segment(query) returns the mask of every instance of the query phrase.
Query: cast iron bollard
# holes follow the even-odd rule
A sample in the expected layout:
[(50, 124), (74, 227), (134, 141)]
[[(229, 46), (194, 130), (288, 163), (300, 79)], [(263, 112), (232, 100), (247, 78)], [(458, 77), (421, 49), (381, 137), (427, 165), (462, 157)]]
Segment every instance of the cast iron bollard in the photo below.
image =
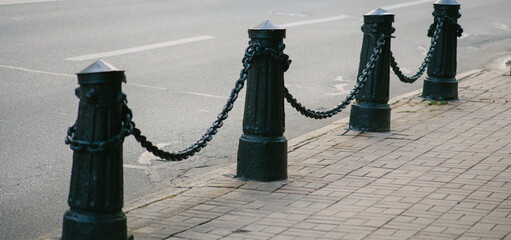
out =
[(369, 76), (365, 85), (356, 99), (357, 103), (351, 106), (349, 129), (354, 130), (376, 132), (386, 132), (390, 131), (390, 121), (391, 109), (388, 103), (389, 97), (390, 63), (390, 41), (391, 35), (394, 31), (392, 24), (395, 15), (382, 9), (378, 8), (365, 15), (364, 16), (364, 25), (361, 27), (364, 34), (360, 60), (358, 77), (360, 77), (376, 47), (378, 38), (381, 34), (385, 34), (385, 40), (380, 57), (376, 62), (373, 74)]
[(102, 61), (98, 61), (93, 64), (78, 74), (78, 82), (80, 86), (75, 92), (80, 99), (76, 125), (70, 128), (72, 138), (67, 140), (74, 152), (70, 189), (68, 201), (70, 208), (64, 215), (62, 239), (67, 240), (95, 239), (104, 240), (128, 240), (126, 217), (122, 210), (123, 202), (123, 186), (122, 127), (122, 108), (125, 96), (121, 91), (121, 85), (125, 78), (124, 71), (119, 71), (114, 67)]
[[(283, 135), (285, 128), (284, 103), (284, 70), (282, 62), (270, 56), (264, 55), (254, 59), (253, 64), (248, 73), (246, 96), (243, 125), (243, 134), (240, 138), (237, 163), (237, 177), (247, 180), (268, 181), (287, 179), (287, 141)], [(261, 49), (269, 48), (277, 51), (282, 50), (286, 30), (277, 27), (269, 21), (265, 21), (259, 26), (248, 31), (252, 43), (261, 43)]]
[(443, 26), (440, 33), (435, 51), (433, 52), (432, 57), (427, 70), (428, 77), (424, 81), (422, 97), (427, 99), (436, 100), (458, 100), (458, 82), (455, 77), (456, 76), (457, 60), (457, 38), (461, 33), (456, 20), (462, 16), (459, 12), (460, 4), (454, 0), (439, 0), (434, 3), (433, 17), (441, 16), (445, 17)]

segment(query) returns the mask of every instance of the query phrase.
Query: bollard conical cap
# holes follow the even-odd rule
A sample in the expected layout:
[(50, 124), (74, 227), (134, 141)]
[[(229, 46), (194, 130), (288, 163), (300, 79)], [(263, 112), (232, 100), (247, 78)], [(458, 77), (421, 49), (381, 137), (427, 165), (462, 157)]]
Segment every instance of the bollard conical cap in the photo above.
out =
[(77, 74), (88, 74), (93, 73), (110, 72), (119, 71), (117, 68), (103, 60), (98, 60)]
[(395, 15), (394, 14), (389, 12), (385, 10), (380, 8), (377, 8), (375, 9), (370, 12), (364, 15), (367, 16), (369, 15), (374, 16), (391, 15)]
[(460, 5), (457, 1), (453, 0), (439, 0), (435, 2), (434, 3), (434, 4), (441, 5)]
[(255, 30), (283, 30), (283, 28), (277, 26), (270, 21), (268, 20), (266, 20), (260, 24), (252, 29)]
[(380, 8), (377, 8), (364, 15), (364, 23), (368, 23), (368, 24), (372, 23), (376, 23), (393, 22), (394, 20), (394, 14), (389, 12), (385, 10)]
[(286, 29), (278, 26), (274, 24), (271, 21), (267, 20), (257, 26), (249, 29), (248, 31), (250, 39), (251, 38), (285, 38)]
[(112, 81), (119, 81), (126, 82), (126, 78), (124, 72), (124, 71), (118, 69), (105, 61), (101, 60), (98, 60), (77, 74), (78, 76), (78, 80), (79, 84), (95, 84), (104, 83)]

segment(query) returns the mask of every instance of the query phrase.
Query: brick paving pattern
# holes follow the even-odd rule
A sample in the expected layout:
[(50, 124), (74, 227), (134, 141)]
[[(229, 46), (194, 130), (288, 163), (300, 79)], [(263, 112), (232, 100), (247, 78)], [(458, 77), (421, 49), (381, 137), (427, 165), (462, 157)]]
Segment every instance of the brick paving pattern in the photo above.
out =
[(393, 104), (391, 133), (373, 133), (346, 131), (347, 120), (337, 121), (324, 133), (293, 146), (289, 153), (289, 180), (275, 182), (243, 182), (229, 176), (218, 176), (204, 184), (177, 195), (131, 211), (127, 214), (130, 232), (138, 239), (273, 239), (277, 240), (310, 239), (511, 239), (511, 77), (504, 72), (482, 71), (460, 80), (459, 92), (460, 101), (433, 104), (417, 96), (402, 99)]

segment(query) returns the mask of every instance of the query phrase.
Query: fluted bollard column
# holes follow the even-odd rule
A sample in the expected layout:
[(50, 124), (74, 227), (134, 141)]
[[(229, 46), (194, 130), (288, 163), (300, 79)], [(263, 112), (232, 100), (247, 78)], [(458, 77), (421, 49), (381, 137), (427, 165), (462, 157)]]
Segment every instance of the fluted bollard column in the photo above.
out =
[[(237, 177), (246, 180), (269, 181), (287, 179), (287, 141), (283, 135), (285, 130), (284, 101), (284, 68), (282, 62), (268, 55), (263, 55), (255, 58), (248, 73), (245, 106), (243, 124), (243, 133), (239, 141), (237, 165)], [(265, 21), (257, 27), (247, 30), (252, 43), (259, 43), (262, 49), (269, 48), (279, 52), (279, 47), (283, 46), (286, 30), (276, 26), (269, 21)]]
[(375, 63), (375, 67), (372, 74), (368, 76), (367, 80), (365, 85), (356, 99), (356, 104), (351, 105), (350, 121), (349, 128), (353, 130), (376, 132), (386, 132), (390, 131), (390, 122), (391, 108), (388, 103), (389, 99), (390, 63), (390, 39), (391, 35), (394, 31), (392, 24), (395, 15), (379, 8), (364, 15), (364, 25), (361, 27), (364, 34), (360, 60), (358, 78), (362, 75), (367, 64), (376, 47), (379, 36), (385, 33), (385, 43), (382, 47), (382, 51), (379, 58)]
[(76, 124), (71, 128), (66, 141), (74, 151), (70, 188), (68, 202), (70, 208), (64, 215), (62, 235), (62, 240), (83, 240), (87, 239), (104, 240), (128, 240), (126, 217), (122, 210), (123, 202), (123, 173), (122, 138), (119, 138), (122, 130), (122, 107), (125, 96), (121, 91), (121, 85), (125, 78), (124, 71), (119, 71), (114, 67), (102, 61), (98, 61), (93, 64), (78, 74), (79, 88), (75, 91), (80, 100)]
[[(436, 100), (458, 100), (458, 82), (455, 77), (457, 68), (457, 37), (461, 35), (461, 29), (457, 23), (457, 19), (462, 16), (459, 12), (460, 4), (454, 0), (439, 0), (434, 3), (434, 9), (433, 16), (436, 18), (431, 28), (434, 32), (437, 22), (436, 17), (442, 17), (443, 21), (443, 25), (436, 46), (429, 63), (427, 72), (428, 76), (424, 81), (422, 97), (427, 99)], [(432, 35), (431, 29), (428, 34)]]

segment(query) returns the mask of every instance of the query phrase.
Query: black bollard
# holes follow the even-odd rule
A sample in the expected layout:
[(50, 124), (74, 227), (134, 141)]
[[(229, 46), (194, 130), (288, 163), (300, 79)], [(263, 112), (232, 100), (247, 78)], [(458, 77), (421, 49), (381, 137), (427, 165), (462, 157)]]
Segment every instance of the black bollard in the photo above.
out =
[(390, 131), (390, 124), (391, 108), (388, 103), (389, 99), (390, 61), (390, 39), (391, 35), (394, 31), (392, 24), (395, 15), (379, 8), (364, 15), (364, 25), (361, 27), (364, 34), (360, 60), (358, 77), (364, 73), (362, 73), (374, 52), (374, 50), (377, 46), (377, 40), (381, 34), (385, 34), (385, 43), (382, 47), (382, 51), (379, 58), (375, 63), (375, 67), (372, 74), (368, 78), (364, 87), (356, 99), (356, 103), (351, 106), (349, 129), (353, 130), (375, 132), (386, 132)]
[[(254, 59), (252, 66), (248, 72), (246, 96), (243, 124), (243, 134), (240, 138), (237, 163), (237, 177), (246, 180), (269, 181), (287, 179), (287, 141), (283, 135), (285, 130), (284, 101), (284, 68), (282, 62), (267, 55), (262, 55)], [(252, 43), (259, 43), (262, 49), (268, 48), (278, 51), (283, 46), (286, 30), (277, 27), (268, 21), (266, 21), (257, 27), (247, 30)]]
[(126, 217), (122, 210), (123, 204), (123, 168), (122, 143), (123, 137), (120, 137), (122, 129), (122, 108), (125, 96), (121, 91), (121, 85), (125, 78), (124, 71), (119, 71), (114, 67), (102, 61), (98, 61), (93, 64), (78, 74), (78, 82), (80, 86), (75, 92), (80, 99), (77, 122), (70, 130), (70, 135), (67, 140), (74, 152), (69, 196), (68, 201), (70, 208), (64, 215), (62, 235), (62, 240), (78, 240), (85, 239), (108, 240), (128, 240)]
[[(436, 18), (440, 16), (443, 20), (443, 25), (439, 36), (438, 41), (429, 63), (427, 72), (428, 76), (424, 81), (423, 88), (422, 97), (426, 99), (437, 100), (458, 100), (458, 82), (455, 77), (457, 65), (457, 38), (461, 33), (461, 29), (457, 23), (457, 19), (462, 16), (459, 12), (460, 4), (454, 0), (439, 0), (434, 3), (434, 10), (433, 15), (435, 18), (432, 28), (436, 26), (437, 22)], [(430, 29), (428, 36), (433, 35)]]

